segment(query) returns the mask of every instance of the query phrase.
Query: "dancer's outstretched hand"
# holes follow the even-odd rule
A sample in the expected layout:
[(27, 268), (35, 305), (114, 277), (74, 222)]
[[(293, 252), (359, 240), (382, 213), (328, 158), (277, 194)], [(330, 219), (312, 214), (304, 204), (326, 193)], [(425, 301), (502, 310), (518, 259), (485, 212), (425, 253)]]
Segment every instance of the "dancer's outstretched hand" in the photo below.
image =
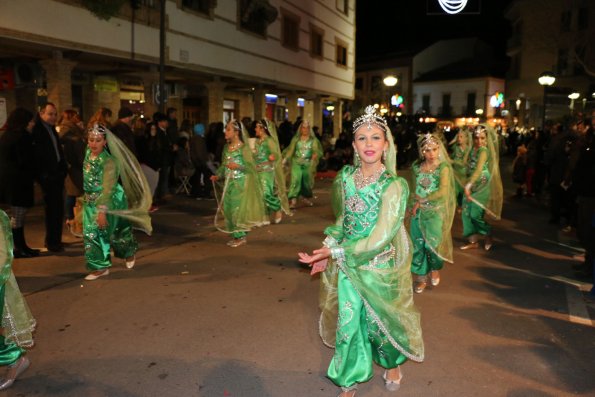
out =
[(321, 248), (313, 251), (312, 255), (307, 254), (302, 252), (298, 253), (300, 263), (301, 262), (310, 265), (312, 269), (310, 274), (313, 275), (317, 273), (321, 272), (325, 270), (328, 263), (328, 259), (330, 256), (330, 249), (326, 247)]

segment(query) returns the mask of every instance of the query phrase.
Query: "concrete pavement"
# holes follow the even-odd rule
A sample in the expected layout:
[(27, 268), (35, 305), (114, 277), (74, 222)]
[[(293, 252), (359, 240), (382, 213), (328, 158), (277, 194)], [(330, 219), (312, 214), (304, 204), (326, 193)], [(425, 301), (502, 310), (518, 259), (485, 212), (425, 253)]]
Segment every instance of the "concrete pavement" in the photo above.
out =
[[(315, 208), (302, 208), (278, 225), (257, 229), (249, 235), (249, 244), (236, 249), (225, 247), (228, 237), (212, 228), (215, 202), (194, 200), (180, 196), (154, 214), (155, 234), (150, 237), (138, 235), (141, 247), (135, 269), (127, 270), (122, 262), (116, 262), (112, 274), (93, 282), (82, 281), (85, 273), (81, 241), (65, 236), (71, 243), (64, 254), (14, 261), (15, 274), (39, 323), (35, 347), (29, 354), (33, 365), (6, 394), (10, 396), (202, 396), (280, 397), (285, 396), (335, 396), (339, 391), (324, 375), (333, 351), (323, 346), (317, 334), (317, 311), (318, 281), (296, 262), (296, 252), (319, 246), (323, 229), (332, 219), (329, 206), (329, 180), (317, 184)], [(397, 394), (384, 391), (378, 367), (375, 378), (360, 387), (358, 396), (595, 396), (594, 358), (595, 350), (594, 308), (583, 301), (581, 291), (589, 287), (571, 278), (572, 249), (557, 244), (558, 230), (547, 225), (547, 213), (528, 202), (506, 202), (503, 220), (495, 224), (495, 247), (490, 251), (455, 251), (455, 265), (446, 265), (440, 286), (415, 296), (421, 314), (427, 358), (423, 364), (406, 363), (402, 388)], [(41, 208), (35, 208), (27, 219), (30, 245), (40, 246), (43, 240)], [(462, 244), (460, 220), (455, 220), (455, 245)]]

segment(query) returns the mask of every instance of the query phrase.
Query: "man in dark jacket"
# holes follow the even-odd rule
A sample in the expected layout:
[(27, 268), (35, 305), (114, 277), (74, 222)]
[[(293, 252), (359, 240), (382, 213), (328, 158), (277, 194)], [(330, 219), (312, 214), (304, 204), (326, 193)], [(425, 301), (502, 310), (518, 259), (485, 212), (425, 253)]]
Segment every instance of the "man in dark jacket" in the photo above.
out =
[(552, 137), (544, 158), (544, 162), (549, 171), (549, 177), (548, 184), (550, 191), (550, 223), (558, 225), (560, 221), (561, 210), (564, 209), (568, 217), (568, 210), (565, 198), (567, 193), (561, 186), (568, 163), (569, 155), (569, 149), (572, 139), (570, 133), (557, 124), (552, 130)]
[(45, 205), (45, 223), (46, 229), (45, 244), (49, 252), (60, 252), (64, 250), (62, 242), (62, 233), (64, 210), (64, 182), (67, 168), (63, 153), (55, 127), (57, 119), (57, 110), (54, 104), (48, 102), (40, 111), (35, 125), (33, 129), (33, 156), (36, 160), (37, 165), (36, 178), (42, 189)]
[[(595, 137), (590, 119), (578, 121), (577, 126), (578, 138), (572, 147), (565, 182), (573, 185), (577, 196), (577, 234), (581, 243), (585, 249), (585, 259), (584, 263), (576, 267), (577, 274), (592, 280), (595, 263), (595, 150)], [(595, 294), (595, 289), (591, 291)]]
[(191, 180), (192, 190), (192, 195), (198, 198), (211, 198), (211, 187), (210, 176), (213, 174), (209, 168), (210, 159), (205, 139), (205, 129), (203, 123), (198, 123), (193, 128), (194, 134), (190, 140), (190, 155), (196, 170)]
[(173, 161), (174, 148), (170, 142), (167, 134), (168, 120), (166, 115), (162, 113), (155, 113), (153, 118), (157, 128), (157, 135), (161, 144), (162, 153), (161, 158), (162, 163), (159, 172), (159, 178), (158, 185), (155, 192), (154, 199), (154, 203), (158, 205), (163, 204), (166, 196), (170, 195), (169, 188), (169, 179), (170, 171)]
[(122, 107), (118, 113), (118, 119), (114, 125), (112, 126), (111, 130), (127, 147), (134, 155), (138, 157), (135, 142), (135, 136), (132, 129), (132, 121), (134, 114), (130, 109), (126, 107)]

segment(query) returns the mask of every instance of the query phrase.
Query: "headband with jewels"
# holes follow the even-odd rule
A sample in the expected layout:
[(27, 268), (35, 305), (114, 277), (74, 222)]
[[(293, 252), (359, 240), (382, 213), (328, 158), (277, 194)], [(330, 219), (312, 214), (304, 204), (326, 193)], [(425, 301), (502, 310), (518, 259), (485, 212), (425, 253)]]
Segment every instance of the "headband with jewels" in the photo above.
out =
[(372, 126), (377, 126), (385, 132), (389, 130), (388, 126), (384, 118), (376, 113), (375, 107), (369, 104), (365, 109), (364, 114), (356, 119), (353, 123), (353, 129), (354, 133), (361, 127), (366, 125), (368, 130), (372, 128)]
[(481, 126), (477, 126), (473, 133), (474, 136), (478, 136), (483, 133), (484, 134), (487, 136), (487, 129), (485, 127)]
[(433, 145), (438, 145), (439, 143), (438, 138), (431, 134), (432, 133), (427, 133), (422, 136), (419, 146), (423, 149), (424, 149), (428, 146)]
[(107, 133), (107, 129), (104, 125), (100, 124), (95, 124), (88, 130), (88, 134), (94, 136), (105, 136)]

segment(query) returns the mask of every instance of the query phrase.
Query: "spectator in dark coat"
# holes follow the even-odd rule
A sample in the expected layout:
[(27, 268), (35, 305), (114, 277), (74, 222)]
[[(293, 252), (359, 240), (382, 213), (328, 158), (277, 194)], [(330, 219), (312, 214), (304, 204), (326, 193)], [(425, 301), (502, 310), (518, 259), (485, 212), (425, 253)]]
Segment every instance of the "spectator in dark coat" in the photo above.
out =
[(66, 224), (72, 234), (76, 234), (75, 219), (74, 208), (76, 204), (76, 199), (84, 194), (83, 184), (83, 165), (87, 143), (86, 138), (86, 134), (83, 128), (83, 124), (78, 114), (75, 110), (70, 109), (63, 112), (58, 125), (60, 140), (63, 147), (64, 155), (67, 166), (67, 176), (65, 181), (66, 199), (66, 204), (65, 208), (66, 216)]
[(49, 252), (60, 252), (64, 250), (62, 242), (62, 231), (64, 216), (64, 184), (67, 168), (62, 148), (55, 127), (57, 119), (57, 111), (55, 105), (48, 102), (40, 111), (35, 125), (33, 129), (33, 140), (34, 144), (33, 155), (37, 164), (36, 178), (42, 190), (45, 204), (45, 223), (46, 229), (45, 244)]
[(224, 126), (222, 122), (218, 122), (214, 123), (210, 123), (206, 138), (208, 151), (212, 154), (215, 161), (220, 161), (225, 143), (226, 143), (224, 131)]
[[(577, 123), (578, 138), (573, 146), (571, 152), (567, 171), (567, 175), (575, 189), (577, 208), (577, 234), (581, 243), (585, 249), (585, 261), (579, 269), (579, 275), (591, 279), (593, 278), (593, 268), (595, 264), (595, 141), (595, 135), (589, 119)], [(595, 292), (595, 287), (592, 291)], [(565, 182), (569, 183), (567, 179)]]
[(177, 117), (177, 109), (173, 107), (169, 107), (166, 112), (167, 124), (166, 130), (170, 145), (177, 145), (179, 136), (179, 131)]
[(111, 130), (127, 147), (137, 158), (138, 156), (135, 141), (135, 137), (134, 133), (132, 129), (132, 122), (134, 115), (130, 109), (126, 107), (122, 107), (118, 113), (118, 119), (111, 128)]
[(279, 142), (281, 150), (287, 147), (290, 143), (294, 133), (292, 124), (286, 119), (279, 125), (278, 130), (278, 134)]
[(35, 171), (33, 151), (33, 139), (31, 133), (35, 124), (34, 114), (23, 108), (17, 108), (9, 116), (7, 120), (7, 128), (5, 132), (0, 138), (0, 201), (11, 206), (11, 220), (14, 243), (13, 255), (17, 258), (39, 256), (39, 250), (32, 249), (27, 246), (24, 234), (25, 215), (28, 208), (32, 207), (34, 203), (34, 187), (33, 189)]
[[(570, 147), (572, 143), (572, 138), (569, 132), (564, 129), (558, 124), (552, 131), (552, 137), (544, 158), (544, 162), (548, 170), (549, 177), (548, 184), (550, 192), (550, 223), (559, 225), (562, 207), (564, 207), (566, 192), (561, 186), (568, 163)], [(567, 208), (564, 209), (568, 212)]]
[(154, 201), (156, 204), (164, 201), (166, 196), (170, 194), (169, 189), (169, 184), (170, 170), (173, 164), (174, 160), (175, 149), (168, 137), (167, 129), (169, 123), (166, 115), (161, 113), (156, 113), (154, 116), (154, 121), (157, 128), (157, 136), (160, 141), (160, 148), (162, 149), (161, 160), (159, 171), (159, 180), (154, 197)]
[(211, 198), (211, 186), (210, 177), (212, 173), (209, 167), (211, 161), (204, 136), (205, 136), (205, 129), (203, 124), (199, 123), (194, 126), (193, 131), (194, 133), (190, 141), (190, 155), (196, 170), (192, 178), (191, 184), (192, 186), (192, 195), (198, 198)]

